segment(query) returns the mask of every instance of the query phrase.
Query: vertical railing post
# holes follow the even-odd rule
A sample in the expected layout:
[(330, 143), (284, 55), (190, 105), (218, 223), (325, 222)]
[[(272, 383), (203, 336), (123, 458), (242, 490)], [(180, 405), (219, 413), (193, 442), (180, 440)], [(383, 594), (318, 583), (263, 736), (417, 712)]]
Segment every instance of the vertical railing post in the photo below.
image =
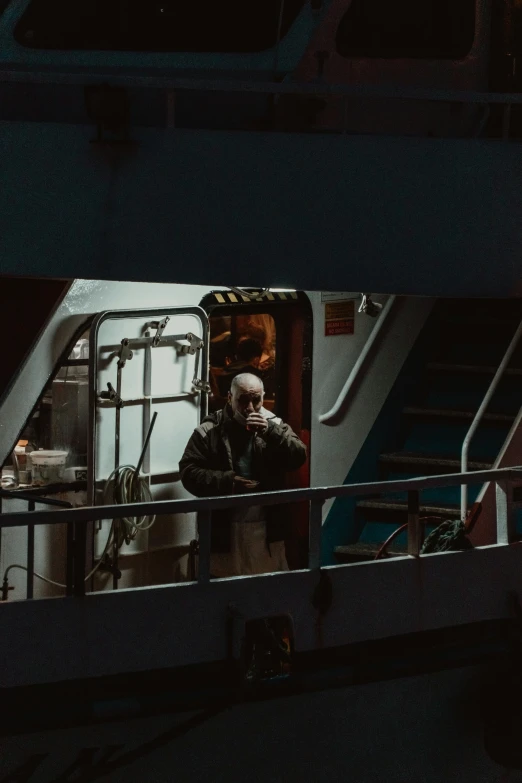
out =
[(322, 525), (322, 511), (324, 503), (324, 499), (310, 500), (309, 515), (309, 543), (308, 566), (309, 570), (315, 570), (321, 568), (321, 547)]
[(85, 590), (86, 551), (87, 522), (74, 522), (74, 582), (73, 591), (75, 596), (85, 596)]
[(347, 130), (348, 118), (348, 96), (345, 96), (343, 102), (343, 117), (342, 134), (346, 134)]
[(512, 108), (510, 103), (504, 106), (503, 116), (502, 137), (504, 141), (509, 140), (510, 131), (511, 113)]
[(513, 486), (511, 481), (502, 481), (496, 483), (496, 504), (497, 526), (497, 544), (508, 544), (514, 540), (515, 528), (515, 518), (513, 502)]
[(210, 563), (211, 541), (211, 512), (206, 510), (198, 512), (197, 519), (199, 542), (199, 556), (198, 583), (208, 583), (210, 580)]
[(175, 91), (171, 89), (167, 91), (167, 129), (173, 129), (176, 127), (175, 116)]
[[(35, 528), (34, 524), (29, 524), (28, 527), (27, 552), (27, 576), (26, 599), (32, 599), (34, 595), (34, 560), (35, 538)], [(28, 510), (31, 512), (35, 510), (35, 501), (28, 501)]]
[(421, 544), (421, 537), (419, 513), (420, 503), (418, 490), (412, 490), (408, 492), (408, 555), (415, 557), (419, 556)]
[[(461, 452), (461, 473), (468, 473), (468, 456), (471, 442), (476, 432), (484, 414), (513, 355), (522, 336), (522, 320), (518, 326), (508, 346), (476, 414), (464, 439)], [(464, 483), (461, 487), (461, 520), (465, 522), (468, 512), (468, 485)]]
[(74, 522), (69, 522), (66, 527), (66, 596), (72, 596), (74, 591)]

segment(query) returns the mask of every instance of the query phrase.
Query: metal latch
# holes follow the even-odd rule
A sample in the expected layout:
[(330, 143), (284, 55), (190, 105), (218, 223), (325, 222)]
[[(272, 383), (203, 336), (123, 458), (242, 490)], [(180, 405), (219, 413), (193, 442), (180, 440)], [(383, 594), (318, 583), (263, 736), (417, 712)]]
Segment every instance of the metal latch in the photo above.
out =
[(156, 334), (152, 341), (152, 347), (157, 347), (159, 344), (164, 331), (167, 325), (170, 320), (170, 316), (166, 316), (160, 321), (154, 321), (150, 323), (150, 327), (156, 330)]
[(108, 382), (107, 385), (108, 390), (100, 392), (99, 398), (103, 400), (108, 400), (114, 403), (117, 408), (123, 408), (124, 403), (120, 395), (116, 391), (110, 382)]

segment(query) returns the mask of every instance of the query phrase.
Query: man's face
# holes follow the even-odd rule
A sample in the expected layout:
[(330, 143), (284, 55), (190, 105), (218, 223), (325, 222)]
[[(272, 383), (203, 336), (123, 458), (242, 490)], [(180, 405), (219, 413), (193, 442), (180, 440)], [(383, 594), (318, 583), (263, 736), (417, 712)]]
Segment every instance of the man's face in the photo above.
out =
[(257, 412), (261, 409), (263, 402), (263, 398), (264, 394), (262, 385), (258, 378), (254, 380), (241, 384), (234, 389), (233, 392), (229, 392), (228, 400), (234, 413), (238, 411), (246, 418), (250, 413)]

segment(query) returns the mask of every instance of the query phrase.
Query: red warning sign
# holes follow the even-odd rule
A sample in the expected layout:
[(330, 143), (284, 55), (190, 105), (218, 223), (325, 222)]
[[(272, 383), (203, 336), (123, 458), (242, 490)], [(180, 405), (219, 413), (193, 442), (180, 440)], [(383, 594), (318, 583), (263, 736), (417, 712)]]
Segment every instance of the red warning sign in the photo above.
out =
[(327, 302), (325, 305), (325, 336), (339, 335), (344, 334), (354, 334), (354, 300), (341, 302)]

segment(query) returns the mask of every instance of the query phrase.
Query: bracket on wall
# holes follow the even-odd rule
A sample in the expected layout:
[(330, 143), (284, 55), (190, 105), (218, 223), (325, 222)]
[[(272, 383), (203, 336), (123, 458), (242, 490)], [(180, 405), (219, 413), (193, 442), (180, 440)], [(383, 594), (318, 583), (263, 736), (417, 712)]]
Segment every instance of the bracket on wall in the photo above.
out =
[(128, 338), (124, 338), (121, 342), (121, 347), (119, 355), (118, 366), (119, 370), (126, 366), (125, 365), (127, 361), (133, 359), (133, 352), (130, 346), (130, 342)]
[(180, 355), (187, 355), (185, 354), (193, 355), (202, 349), (204, 344), (200, 337), (189, 332), (185, 335), (184, 339), (176, 342), (176, 347)]
[(124, 403), (121, 397), (118, 393), (114, 388), (110, 382), (107, 382), (107, 391), (101, 391), (98, 396), (100, 400), (108, 400), (115, 404), (116, 408), (120, 409), (124, 407)]

